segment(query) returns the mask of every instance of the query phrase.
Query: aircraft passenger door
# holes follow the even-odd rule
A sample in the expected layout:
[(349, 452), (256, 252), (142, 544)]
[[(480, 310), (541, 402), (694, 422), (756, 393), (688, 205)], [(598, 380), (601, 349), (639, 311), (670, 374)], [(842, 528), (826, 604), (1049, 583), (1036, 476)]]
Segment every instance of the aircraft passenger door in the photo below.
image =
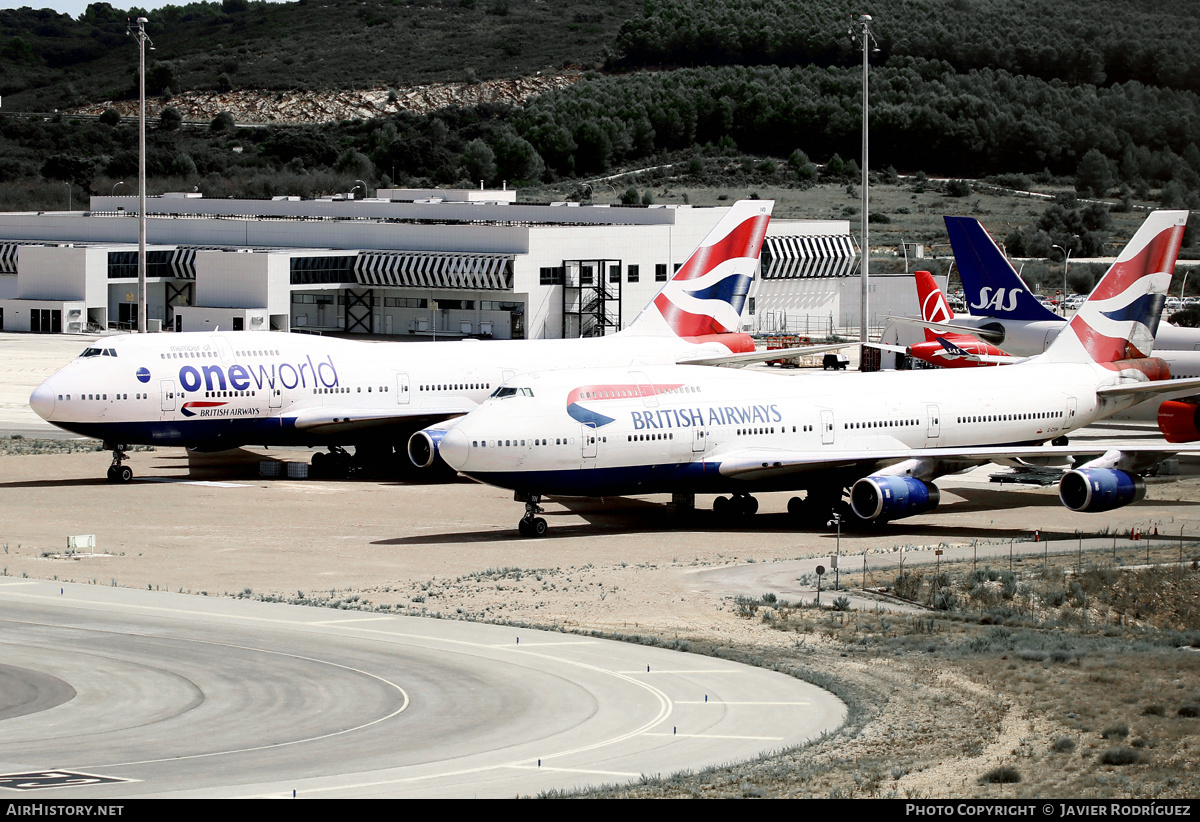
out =
[(409, 375), (405, 373), (399, 373), (397, 376), (397, 403), (401, 405), (406, 405), (410, 403), (410, 384)]
[(1067, 397), (1066, 410), (1063, 422), (1062, 429), (1065, 430), (1070, 428), (1075, 424), (1077, 408), (1077, 399), (1074, 397)]
[(275, 386), (269, 388), (269, 407), (275, 409), (280, 409), (282, 406), (282, 388)]
[(220, 335), (214, 335), (213, 341), (223, 363), (227, 366), (233, 364), (235, 361), (234, 353), (231, 345), (225, 337)]
[(172, 411), (176, 409), (175, 390), (175, 386), (174, 381), (170, 380), (160, 380), (161, 398), (160, 407), (162, 411)]
[(581, 426), (582, 448), (582, 457), (585, 459), (594, 459), (597, 455), (597, 440), (596, 429), (594, 425), (589, 423)]
[(697, 426), (693, 429), (692, 448), (693, 454), (699, 454), (705, 452), (707, 445), (707, 432), (703, 426)]
[(927, 405), (927, 412), (928, 417), (927, 424), (927, 439), (937, 440), (940, 435), (940, 411), (938, 405)]
[(644, 373), (638, 372), (630, 372), (636, 383), (645, 408), (656, 408), (659, 404), (653, 387)]
[(822, 444), (829, 445), (834, 443), (834, 416), (832, 410), (823, 410), (820, 412), (821, 420), (821, 438)]

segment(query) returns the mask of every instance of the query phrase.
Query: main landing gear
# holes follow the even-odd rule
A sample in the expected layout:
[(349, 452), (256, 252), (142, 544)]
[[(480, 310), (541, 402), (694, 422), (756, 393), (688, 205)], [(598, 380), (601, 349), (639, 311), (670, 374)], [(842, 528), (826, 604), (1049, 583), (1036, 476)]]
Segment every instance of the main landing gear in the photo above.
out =
[(858, 518), (854, 516), (849, 504), (843, 500), (839, 489), (838, 493), (821, 494), (815, 491), (809, 491), (806, 498), (792, 497), (788, 504), (788, 512), (804, 526), (815, 528), (827, 527), (836, 512), (843, 523), (858, 522)]
[(540, 503), (541, 496), (537, 494), (531, 494), (524, 498), (526, 509), (524, 517), (519, 521), (518, 528), (520, 534), (525, 537), (540, 537), (546, 535), (548, 528), (548, 522), (537, 514), (543, 513)]
[(107, 478), (109, 482), (129, 483), (133, 477), (132, 469), (122, 463), (129, 458), (124, 449), (128, 446), (115, 443), (105, 443), (106, 447), (113, 451), (113, 461), (107, 471)]
[(355, 458), (340, 446), (330, 446), (328, 452), (317, 452), (313, 454), (309, 472), (320, 478), (343, 479), (349, 476)]
[(736, 494), (731, 497), (720, 496), (713, 501), (713, 513), (720, 517), (749, 517), (757, 513), (760, 504), (754, 497), (744, 494)]

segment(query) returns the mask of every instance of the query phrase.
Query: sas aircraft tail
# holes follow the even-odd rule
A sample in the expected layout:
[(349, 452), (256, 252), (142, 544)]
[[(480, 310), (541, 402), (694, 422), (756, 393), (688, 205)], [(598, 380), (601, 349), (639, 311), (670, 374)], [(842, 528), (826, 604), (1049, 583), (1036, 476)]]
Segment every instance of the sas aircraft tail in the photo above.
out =
[(974, 218), (945, 216), (944, 218), (967, 302), (973, 315), (1027, 321), (1062, 320), (1059, 316), (1048, 309), (1034, 297), (998, 246), (978, 221)]
[(742, 309), (758, 266), (761, 249), (774, 203), (768, 200), (745, 200), (735, 203), (652, 301), (626, 329), (626, 333), (637, 336), (675, 336), (692, 339), (737, 332)]

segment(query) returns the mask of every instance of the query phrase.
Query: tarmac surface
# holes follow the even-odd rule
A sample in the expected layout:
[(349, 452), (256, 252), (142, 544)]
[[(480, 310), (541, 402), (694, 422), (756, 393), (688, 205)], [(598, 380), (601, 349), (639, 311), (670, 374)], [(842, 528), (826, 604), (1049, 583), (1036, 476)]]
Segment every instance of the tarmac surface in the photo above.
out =
[(735, 663), (636, 645), (525, 629), (93, 586), (10, 579), (0, 582), (0, 648), (0, 790), (40, 801), (86, 798), (509, 797), (716, 764), (801, 742), (842, 721), (846, 710), (838, 699), (795, 678)]

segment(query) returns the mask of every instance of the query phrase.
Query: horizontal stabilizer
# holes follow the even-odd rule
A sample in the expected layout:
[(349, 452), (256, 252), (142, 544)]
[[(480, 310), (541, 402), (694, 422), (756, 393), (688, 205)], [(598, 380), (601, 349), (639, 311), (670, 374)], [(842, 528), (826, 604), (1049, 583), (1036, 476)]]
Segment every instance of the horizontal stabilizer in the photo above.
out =
[(859, 345), (858, 341), (778, 349), (766, 349), (743, 353), (700, 358), (682, 359), (677, 362), (681, 365), (698, 365), (736, 367), (795, 357), (812, 355), (851, 347)]
[(1003, 340), (1002, 332), (951, 323), (933, 322), (921, 320), (909, 317), (888, 317), (888, 319), (899, 323), (913, 325), (931, 329), (943, 333), (964, 333), (975, 337), (986, 342), (1000, 344)]
[(1127, 396), (1150, 397), (1160, 394), (1170, 394), (1178, 392), (1194, 390), (1200, 388), (1200, 378), (1191, 378), (1149, 381), (1102, 387), (1097, 389), (1097, 394), (1101, 397), (1114, 397)]

